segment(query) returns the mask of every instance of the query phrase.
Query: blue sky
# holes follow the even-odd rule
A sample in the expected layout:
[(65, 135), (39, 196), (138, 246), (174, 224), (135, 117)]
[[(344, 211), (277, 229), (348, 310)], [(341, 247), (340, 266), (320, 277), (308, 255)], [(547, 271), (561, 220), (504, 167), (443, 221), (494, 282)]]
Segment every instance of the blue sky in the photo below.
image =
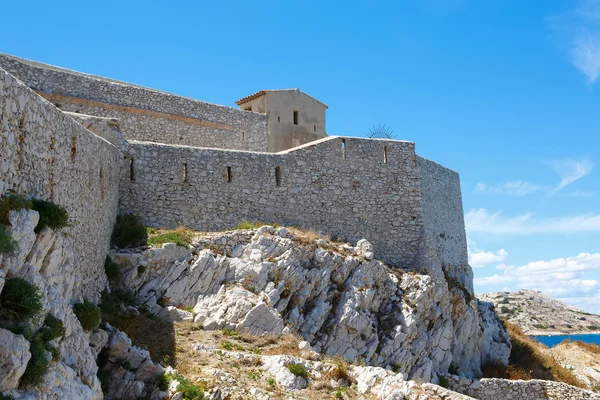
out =
[(135, 83), (215, 103), (234, 106), (237, 99), (261, 89), (297, 87), (330, 105), (327, 116), (327, 132), (331, 135), (363, 136), (374, 123), (392, 127), (398, 139), (416, 141), (418, 153), (460, 172), (470, 251), (477, 292), (534, 288), (590, 311), (600, 312), (600, 141), (600, 0), (495, 1), (439, 0), (373, 2), (267, 1), (256, 2), (178, 2), (176, 7), (153, 1), (52, 2), (32, 1), (3, 3), (3, 20), (0, 26), (0, 51), (52, 64)]

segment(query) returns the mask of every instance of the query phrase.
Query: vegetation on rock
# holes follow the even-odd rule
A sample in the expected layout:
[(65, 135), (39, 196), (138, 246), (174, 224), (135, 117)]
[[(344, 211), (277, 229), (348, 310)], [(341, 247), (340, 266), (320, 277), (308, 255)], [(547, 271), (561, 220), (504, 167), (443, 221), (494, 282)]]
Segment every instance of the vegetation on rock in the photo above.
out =
[(9, 225), (9, 213), (11, 210), (30, 209), (32, 208), (32, 202), (29, 200), (15, 193), (9, 193), (0, 199), (0, 224)]
[(292, 374), (296, 376), (301, 377), (308, 380), (309, 376), (308, 372), (306, 368), (303, 364), (295, 363), (290, 363), (286, 365), (286, 366)]
[(3, 225), (0, 225), (0, 254), (3, 255), (9, 256), (13, 255), (17, 248), (18, 244), (12, 237), (7, 227)]
[(84, 330), (91, 330), (96, 329), (100, 325), (101, 319), (101, 309), (88, 301), (86, 299), (83, 303), (79, 303), (74, 305), (73, 310), (75, 314), (80, 322)]
[(38, 211), (39, 215), (39, 222), (35, 229), (36, 234), (46, 227), (48, 227), (54, 230), (59, 230), (68, 226), (69, 222), (69, 215), (65, 208), (50, 201), (42, 200), (32, 200), (32, 209)]
[(192, 241), (193, 235), (192, 231), (184, 227), (179, 227), (174, 230), (168, 230), (164, 231), (158, 230), (148, 230), (149, 236), (148, 234), (147, 245), (158, 246), (167, 243), (174, 243), (179, 246), (188, 247)]
[(45, 343), (40, 336), (36, 336), (31, 342), (30, 348), (31, 358), (22, 377), (21, 376), (20, 385), (22, 387), (35, 387), (42, 383), (43, 379), (49, 368), (49, 362), (46, 355)]
[(15, 319), (22, 320), (34, 317), (40, 314), (43, 310), (42, 297), (41, 293), (38, 287), (21, 278), (12, 278), (5, 281), (4, 287), (0, 295), (0, 314), (9, 319)]
[(44, 323), (44, 325), (38, 333), (44, 342), (48, 342), (58, 338), (63, 337), (66, 331), (63, 322), (57, 318), (50, 314), (47, 314)]
[(145, 227), (137, 216), (132, 214), (118, 215), (112, 236), (112, 243), (119, 248), (133, 247), (145, 244), (147, 239), (147, 232)]
[(104, 267), (107, 278), (110, 280), (116, 279), (119, 275), (119, 268), (117, 263), (112, 260), (112, 258), (108, 256), (106, 256), (104, 264)]

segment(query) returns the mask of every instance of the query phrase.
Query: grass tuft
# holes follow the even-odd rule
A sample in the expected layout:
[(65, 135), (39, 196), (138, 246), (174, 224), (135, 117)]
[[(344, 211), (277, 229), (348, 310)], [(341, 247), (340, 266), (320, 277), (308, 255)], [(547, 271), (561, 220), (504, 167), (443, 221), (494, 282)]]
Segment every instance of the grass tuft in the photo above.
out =
[(14, 255), (15, 251), (17, 250), (18, 244), (12, 237), (8, 229), (5, 225), (0, 225), (0, 254), (3, 255), (10, 256)]
[(99, 307), (93, 304), (86, 300), (82, 303), (74, 304), (73, 310), (75, 314), (80, 322), (84, 330), (91, 330), (96, 329), (100, 325), (101, 319), (101, 311)]
[(28, 363), (25, 371), (21, 378), (20, 383), (20, 387), (38, 387), (43, 381), (43, 379), (49, 368), (49, 362), (46, 356), (45, 344), (41, 337), (38, 336), (31, 341), (30, 349), (31, 357)]
[(39, 232), (46, 227), (55, 230), (59, 230), (68, 226), (69, 222), (69, 218), (68, 213), (65, 208), (50, 201), (42, 200), (32, 200), (32, 209), (38, 211), (39, 215), (39, 222), (35, 229), (35, 232)]
[(307, 370), (305, 366), (303, 364), (297, 363), (290, 363), (286, 365), (286, 366), (292, 374), (296, 376), (301, 377), (307, 380), (309, 379), (309, 375)]
[(164, 231), (158, 230), (153, 229), (148, 231), (149, 236), (147, 240), (147, 244), (153, 246), (158, 246), (167, 243), (174, 243), (179, 246), (187, 247), (190, 245), (193, 238), (193, 231), (185, 227), (181, 226), (174, 230), (168, 230)]
[(145, 226), (142, 224), (140, 219), (136, 215), (130, 214), (126, 214), (117, 216), (116, 224), (115, 225), (112, 236), (112, 243), (119, 248), (124, 248), (133, 247), (145, 244), (147, 239), (147, 234)]

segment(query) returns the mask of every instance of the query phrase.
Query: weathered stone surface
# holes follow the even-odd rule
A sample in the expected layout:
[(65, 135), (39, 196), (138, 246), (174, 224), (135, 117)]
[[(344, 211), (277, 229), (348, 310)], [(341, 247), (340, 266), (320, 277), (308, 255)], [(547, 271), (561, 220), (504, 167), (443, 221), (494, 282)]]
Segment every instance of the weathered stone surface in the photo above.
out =
[(4, 329), (0, 329), (0, 392), (17, 388), (19, 381), (24, 372), (31, 357), (29, 352), (30, 344), (22, 335), (16, 335), (9, 331)]

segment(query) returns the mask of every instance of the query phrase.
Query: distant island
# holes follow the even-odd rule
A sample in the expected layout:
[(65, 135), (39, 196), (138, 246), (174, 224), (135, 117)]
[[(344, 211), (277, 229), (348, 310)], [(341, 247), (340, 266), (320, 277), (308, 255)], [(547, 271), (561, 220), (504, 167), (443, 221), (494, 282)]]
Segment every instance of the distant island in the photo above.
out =
[(537, 336), (544, 335), (600, 334), (600, 316), (586, 312), (549, 297), (535, 290), (521, 290), (517, 292), (497, 292), (477, 295), (480, 300), (493, 303), (499, 316), (522, 329), (525, 334)]

